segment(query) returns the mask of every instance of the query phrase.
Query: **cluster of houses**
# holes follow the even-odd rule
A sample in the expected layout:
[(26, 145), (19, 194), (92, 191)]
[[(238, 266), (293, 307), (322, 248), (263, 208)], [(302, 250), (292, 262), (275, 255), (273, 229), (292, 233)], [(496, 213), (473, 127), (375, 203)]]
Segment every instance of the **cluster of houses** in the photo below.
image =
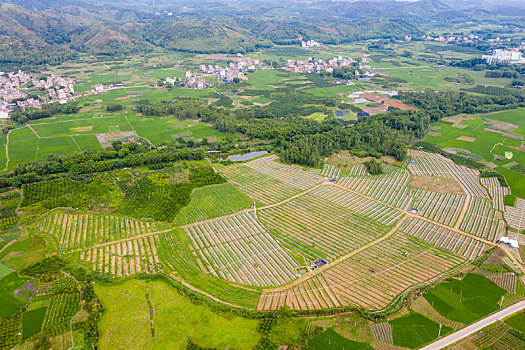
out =
[(511, 38), (500, 38), (500, 37), (485, 39), (477, 35), (469, 34), (471, 35), (465, 36), (442, 35), (436, 36), (424, 35), (420, 38), (425, 41), (431, 41), (445, 43), (472, 43), (484, 41), (491, 43), (497, 43), (510, 42)]
[(27, 94), (23, 91), (24, 87), (29, 88), (46, 90), (49, 96), (48, 101), (58, 101), (64, 103), (74, 96), (74, 86), (77, 82), (71, 78), (65, 78), (54, 75), (50, 75), (45, 79), (38, 79), (20, 70), (18, 72), (0, 73), (0, 119), (4, 119), (8, 118), (12, 109), (17, 106), (24, 110), (29, 107), (32, 108), (41, 108), (41, 101), (37, 98), (27, 98)]
[(91, 91), (91, 93), (95, 94), (97, 93), (101, 93), (105, 91), (110, 90), (122, 88), (125, 86), (121, 83), (117, 83), (119, 84), (111, 84), (106, 86), (106, 85), (101, 84), (93, 85)]
[(314, 41), (315, 40), (302, 41), (301, 39), (301, 46), (304, 48), (311, 48), (320, 47), (324, 44)]
[(249, 71), (253, 71), (258, 67), (263, 66), (263, 63), (259, 60), (245, 57), (239, 53), (225, 66), (207, 64), (201, 64), (197, 73), (191, 71), (187, 71), (184, 80), (173, 77), (168, 77), (164, 80), (169, 84), (178, 85), (182, 85), (188, 88), (199, 89), (203, 89), (211, 86), (210, 78), (216, 77), (215, 78), (225, 83), (233, 82), (237, 80), (241, 81), (249, 79), (245, 73)]
[(349, 67), (356, 61), (349, 57), (339, 56), (328, 60), (310, 58), (306, 60), (288, 60), (287, 64), (283, 68), (283, 69), (298, 73), (310, 73), (314, 72), (319, 73), (323, 71), (330, 73), (336, 68)]
[(525, 59), (522, 53), (519, 48), (514, 48), (509, 50), (497, 49), (493, 51), (491, 55), (483, 55), (482, 57), (488, 64), (505, 63), (509, 63), (513, 64), (520, 63), (525, 63)]

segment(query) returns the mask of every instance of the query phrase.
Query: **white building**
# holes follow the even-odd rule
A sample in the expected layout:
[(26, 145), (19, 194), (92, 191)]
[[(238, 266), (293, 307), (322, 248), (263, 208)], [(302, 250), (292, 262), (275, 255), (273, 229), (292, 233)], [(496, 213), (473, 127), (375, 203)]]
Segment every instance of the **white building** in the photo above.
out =
[(519, 63), (522, 58), (522, 53), (519, 51), (513, 51), (507, 50), (497, 49), (493, 51), (492, 55), (484, 55), (483, 58), (485, 60), (490, 64), (499, 63)]

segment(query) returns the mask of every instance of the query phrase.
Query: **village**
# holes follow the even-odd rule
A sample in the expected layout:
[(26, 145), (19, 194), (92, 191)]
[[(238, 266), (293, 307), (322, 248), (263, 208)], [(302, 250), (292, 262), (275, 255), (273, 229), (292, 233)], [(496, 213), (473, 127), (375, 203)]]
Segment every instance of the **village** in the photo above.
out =
[(17, 72), (10, 72), (8, 73), (0, 72), (0, 119), (5, 119), (9, 118), (12, 109), (18, 106), (23, 110), (27, 108), (41, 108), (42, 104), (41, 97), (37, 96), (28, 95), (27, 90), (32, 89), (37, 89), (46, 91), (48, 95), (45, 102), (55, 102), (66, 103), (75, 95), (74, 87), (77, 83), (74, 79), (51, 75), (44, 79), (38, 79), (20, 70)]
[(205, 89), (217, 83), (210, 80), (214, 78), (224, 83), (235, 83), (249, 79), (245, 73), (248, 72), (252, 72), (265, 65), (259, 60), (246, 57), (239, 53), (232, 60), (227, 66), (214, 65), (210, 64), (199, 64), (198, 74), (191, 71), (186, 71), (184, 80), (174, 77), (166, 77), (165, 82), (172, 85), (177, 85), (192, 89)]
[(334, 69), (338, 68), (347, 67), (351, 67), (356, 61), (349, 57), (345, 57), (340, 56), (327, 60), (310, 58), (306, 60), (288, 60), (287, 64), (283, 68), (283, 69), (297, 73), (310, 73), (314, 72), (319, 73), (322, 71), (325, 71), (329, 73), (332, 73)]

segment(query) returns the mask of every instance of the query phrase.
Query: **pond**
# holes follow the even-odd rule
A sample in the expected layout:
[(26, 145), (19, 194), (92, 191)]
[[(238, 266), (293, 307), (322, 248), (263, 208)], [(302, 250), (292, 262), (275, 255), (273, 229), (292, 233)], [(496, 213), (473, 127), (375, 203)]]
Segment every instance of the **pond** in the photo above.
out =
[(255, 151), (257, 152), (252, 152), (241, 154), (237, 154), (228, 156), (226, 159), (234, 162), (241, 161), (247, 161), (258, 157), (269, 153), (266, 151)]

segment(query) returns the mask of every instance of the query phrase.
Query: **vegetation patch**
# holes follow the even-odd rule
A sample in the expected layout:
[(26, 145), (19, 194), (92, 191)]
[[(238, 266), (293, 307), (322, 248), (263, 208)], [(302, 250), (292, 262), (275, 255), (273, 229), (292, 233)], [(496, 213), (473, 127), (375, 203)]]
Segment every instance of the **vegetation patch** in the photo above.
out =
[(391, 321), (392, 330), (394, 345), (410, 348), (416, 348), (433, 340), (440, 336), (446, 335), (452, 331), (452, 328), (443, 325), (440, 332), (440, 328), (439, 324), (429, 319), (418, 313), (412, 313), (410, 314)]
[(316, 350), (330, 349), (339, 350), (349, 349), (362, 350), (371, 350), (373, 349), (368, 343), (356, 342), (343, 337), (337, 333), (330, 327), (328, 330), (321, 334), (315, 337), (308, 341), (308, 346)]
[(23, 313), (22, 320), (22, 339), (25, 340), (29, 338), (35, 334), (39, 333), (42, 327), (47, 307), (30, 310)]
[(469, 273), (462, 280), (454, 279), (440, 284), (424, 295), (428, 302), (443, 316), (451, 320), (467, 324), (472, 322), (498, 309), (501, 298), (507, 292), (499, 287), (493, 282), (483, 276), (475, 274)]

